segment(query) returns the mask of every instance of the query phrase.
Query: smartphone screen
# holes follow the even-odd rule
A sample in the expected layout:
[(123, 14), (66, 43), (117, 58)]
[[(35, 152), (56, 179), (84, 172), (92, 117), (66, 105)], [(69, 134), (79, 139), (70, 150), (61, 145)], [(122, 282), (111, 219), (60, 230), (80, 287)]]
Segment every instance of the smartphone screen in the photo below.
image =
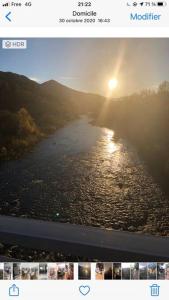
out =
[(129, 300), (167, 299), (169, 290), (169, 96), (169, 4), (167, 0), (162, 2), (154, 1), (142, 2), (138, 1), (110, 0), (102, 1), (52, 0), (10, 1), (1, 1), (0, 26), (0, 299), (6, 300), (15, 299), (27, 300), (48, 299), (85, 299), (100, 300), (106, 297)]

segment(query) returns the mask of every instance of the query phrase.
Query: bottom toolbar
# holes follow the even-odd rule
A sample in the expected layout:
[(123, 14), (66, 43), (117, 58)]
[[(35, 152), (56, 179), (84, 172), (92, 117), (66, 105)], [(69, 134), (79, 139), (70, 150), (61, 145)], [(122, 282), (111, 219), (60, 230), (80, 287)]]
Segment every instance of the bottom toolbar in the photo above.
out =
[(167, 281), (152, 281), (150, 282), (145, 280), (139, 281), (95, 281), (93, 280), (89, 281), (87, 280), (79, 281), (76, 280), (72, 281), (21, 281), (4, 281), (0, 282), (1, 299), (5, 300), (14, 299), (16, 298), (25, 300), (50, 299), (57, 299), (61, 298), (63, 300), (68, 299), (72, 299), (76, 300), (81, 298), (86, 297), (86, 299), (104, 299), (104, 297), (109, 297), (116, 298), (120, 300), (136, 300), (134, 299), (142, 300), (146, 300), (151, 299), (155, 297), (159, 299), (166, 300), (166, 295), (168, 295), (169, 290), (169, 286)]

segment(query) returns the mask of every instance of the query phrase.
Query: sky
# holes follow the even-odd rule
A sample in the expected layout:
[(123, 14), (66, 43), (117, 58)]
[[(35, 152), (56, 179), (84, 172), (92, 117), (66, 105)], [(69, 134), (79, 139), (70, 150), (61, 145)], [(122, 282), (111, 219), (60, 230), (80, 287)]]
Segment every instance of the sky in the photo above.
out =
[(118, 79), (118, 86), (111, 92), (113, 97), (119, 97), (131, 94), (143, 89), (157, 87), (163, 80), (169, 80), (169, 39), (119, 39), (113, 38), (109, 39), (105, 38), (83, 38), (67, 38), (39, 39), (28, 39), (26, 50), (10, 50), (0, 49), (0, 70), (13, 72), (24, 75), (41, 83), (52, 79), (72, 88), (83, 91), (106, 95), (110, 92), (108, 86), (109, 80), (113, 78)]

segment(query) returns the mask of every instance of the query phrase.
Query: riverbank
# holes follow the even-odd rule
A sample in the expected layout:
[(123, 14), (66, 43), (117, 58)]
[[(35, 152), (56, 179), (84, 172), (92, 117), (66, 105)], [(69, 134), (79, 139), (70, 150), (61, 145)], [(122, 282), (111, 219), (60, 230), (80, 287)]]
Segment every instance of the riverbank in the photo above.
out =
[(167, 93), (147, 95), (145, 98), (143, 95), (137, 95), (122, 99), (111, 103), (108, 112), (103, 116), (93, 114), (93, 119), (92, 124), (98, 126), (105, 127), (115, 131), (115, 138), (119, 138), (126, 139), (136, 150), (140, 158), (145, 164), (149, 172), (160, 187), (164, 194), (169, 198), (169, 187), (168, 183), (169, 179), (169, 150), (168, 127), (168, 91)]
[[(5, 161), (16, 160), (22, 158), (24, 154), (31, 152), (33, 149), (39, 142), (48, 137), (59, 129), (62, 128), (72, 121), (72, 119), (68, 118), (66, 119), (68, 120), (63, 120), (57, 121), (51, 126), (46, 126), (41, 128), (37, 126), (33, 120), (31, 120), (32, 124), (27, 125), (29, 121), (25, 118), (26, 126), (29, 126), (29, 130), (26, 128), (25, 132), (19, 123), (18, 128), (15, 132), (13, 132), (12, 136), (7, 133), (7, 129), (5, 129), (5, 134), (3, 137), (1, 129), (0, 136), (0, 161)], [(22, 130), (22, 134), (18, 133)], [(1, 122), (1, 117), (0, 119), (0, 124)], [(9, 122), (9, 120), (6, 121)]]
[(10, 260), (12, 261), (17, 260), (21, 262), (23, 261), (28, 262), (63, 262), (67, 261), (76, 262), (85, 262), (98, 261), (85, 257), (77, 256), (71, 255), (73, 254), (66, 255), (59, 250), (55, 249), (54, 251), (49, 251), (33, 249), (26, 247), (22, 247), (18, 245), (13, 245), (5, 244), (0, 242), (0, 262), (2, 256), (3, 258), (2, 262)]

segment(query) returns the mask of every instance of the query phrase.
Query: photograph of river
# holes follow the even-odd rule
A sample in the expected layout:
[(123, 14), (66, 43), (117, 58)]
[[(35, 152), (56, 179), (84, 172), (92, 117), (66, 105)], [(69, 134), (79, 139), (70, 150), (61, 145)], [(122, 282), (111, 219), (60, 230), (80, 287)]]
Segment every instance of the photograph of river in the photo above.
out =
[(169, 39), (27, 39), (28, 48), (24, 50), (0, 50), (0, 211), (1, 215), (97, 227), (105, 229), (123, 231), (160, 236), (169, 236), (169, 95), (169, 61), (168, 57), (169, 45)]
[[(111, 228), (135, 231), (142, 231), (147, 230), (158, 231), (161, 218), (161, 211), (165, 202), (167, 206), (167, 199), (163, 196), (161, 191), (147, 171), (143, 162), (139, 160), (138, 156), (134, 149), (123, 140), (113, 141), (113, 131), (106, 128), (97, 127), (91, 125), (87, 117), (83, 117), (73, 122), (41, 142), (33, 150), (31, 154), (28, 154), (23, 158), (16, 161), (5, 162), (1, 167), (0, 171), (1, 193), (3, 196), (3, 202), (1, 205), (1, 209), (5, 214), (18, 215), (61, 222), (66, 222)], [(166, 212), (166, 226), (168, 217)]]

